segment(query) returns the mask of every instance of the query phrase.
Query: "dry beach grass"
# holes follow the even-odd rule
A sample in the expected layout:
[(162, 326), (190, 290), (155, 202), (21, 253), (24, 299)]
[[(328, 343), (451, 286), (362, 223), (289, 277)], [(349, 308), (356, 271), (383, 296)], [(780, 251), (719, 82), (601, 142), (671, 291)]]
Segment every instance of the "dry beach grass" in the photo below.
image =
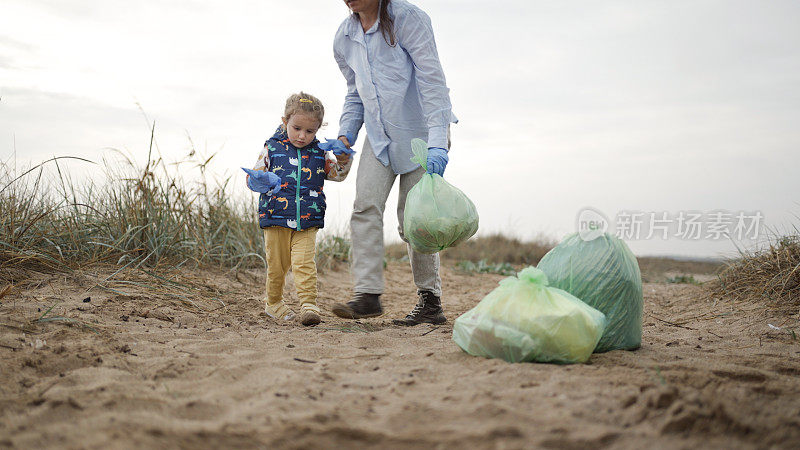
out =
[(789, 308), (796, 308), (800, 303), (800, 234), (795, 229), (795, 233), (773, 239), (769, 246), (760, 250), (744, 253), (741, 258), (731, 261), (711, 286), (712, 292), (717, 296), (722, 298), (745, 299), (757, 299), (772, 305), (784, 305)]

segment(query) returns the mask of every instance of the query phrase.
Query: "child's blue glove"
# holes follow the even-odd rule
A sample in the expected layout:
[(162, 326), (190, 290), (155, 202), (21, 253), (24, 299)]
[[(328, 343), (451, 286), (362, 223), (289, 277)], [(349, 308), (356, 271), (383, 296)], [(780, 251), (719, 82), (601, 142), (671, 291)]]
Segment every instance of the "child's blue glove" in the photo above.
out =
[(430, 147), (428, 150), (428, 155), (426, 163), (427, 167), (427, 173), (435, 173), (443, 176), (444, 171), (449, 159), (447, 155), (447, 150), (436, 147)]
[(267, 193), (271, 192), (272, 195), (276, 195), (281, 189), (280, 185), (281, 181), (281, 178), (275, 174), (271, 172), (258, 171), (250, 169), (242, 168), (249, 175), (248, 182), (248, 187), (255, 192), (263, 193)]
[(319, 147), (324, 151), (332, 151), (336, 155), (346, 154), (351, 155), (356, 152), (350, 148), (347, 148), (341, 140), (337, 139), (327, 139), (326, 137), (326, 142), (320, 142)]

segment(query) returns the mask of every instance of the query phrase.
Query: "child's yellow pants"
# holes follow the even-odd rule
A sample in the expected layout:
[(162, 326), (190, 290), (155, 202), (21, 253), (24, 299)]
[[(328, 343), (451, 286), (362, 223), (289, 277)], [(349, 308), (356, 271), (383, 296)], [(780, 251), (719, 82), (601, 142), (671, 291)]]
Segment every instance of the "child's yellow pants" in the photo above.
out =
[(316, 302), (317, 296), (317, 274), (315, 260), (315, 244), (318, 228), (314, 228), (298, 231), (283, 227), (273, 226), (264, 229), (265, 247), (267, 262), (267, 278), (266, 287), (268, 308), (273, 307), (282, 302), (284, 284), (287, 271), (291, 267), (298, 296), (300, 302), (301, 310), (312, 310), (319, 313), (319, 309)]

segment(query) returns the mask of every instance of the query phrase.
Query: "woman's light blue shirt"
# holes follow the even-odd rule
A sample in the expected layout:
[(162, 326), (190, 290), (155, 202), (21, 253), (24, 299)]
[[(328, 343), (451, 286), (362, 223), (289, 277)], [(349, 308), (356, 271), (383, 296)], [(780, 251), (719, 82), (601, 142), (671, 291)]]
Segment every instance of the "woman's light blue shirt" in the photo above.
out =
[(393, 17), (397, 46), (391, 47), (380, 33), (378, 21), (365, 33), (358, 19), (353, 14), (341, 24), (334, 40), (334, 56), (347, 82), (348, 89), (341, 118), (339, 135), (351, 135), (355, 138), (363, 123), (376, 157), (386, 166), (390, 165), (396, 174), (408, 173), (420, 166), (410, 161), (412, 154), (410, 142), (412, 138), (420, 138), (427, 141), (430, 147), (448, 148), (447, 127), (458, 120), (452, 112), (448, 89), (438, 56), (430, 19), (421, 9), (403, 0), (391, 0), (388, 13)]

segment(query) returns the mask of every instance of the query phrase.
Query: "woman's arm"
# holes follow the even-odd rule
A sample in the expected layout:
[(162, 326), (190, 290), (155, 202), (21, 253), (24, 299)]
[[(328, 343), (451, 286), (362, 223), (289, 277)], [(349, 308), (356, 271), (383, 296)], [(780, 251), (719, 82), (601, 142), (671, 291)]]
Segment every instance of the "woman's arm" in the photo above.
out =
[(347, 83), (347, 92), (340, 121), (340, 127), (338, 136), (350, 136), (353, 138), (349, 144), (354, 144), (360, 129), (363, 124), (364, 114), (364, 107), (356, 87), (355, 74), (353, 70), (348, 65), (343, 55), (334, 48), (334, 57)]
[(421, 104), (429, 131), (428, 140), (428, 146), (448, 149), (447, 134), (447, 128), (451, 120), (451, 104), (444, 74), (439, 59), (430, 19), (422, 10), (412, 9), (400, 20), (396, 22), (396, 34), (400, 45), (410, 56), (415, 67), (415, 76), (421, 99)]

